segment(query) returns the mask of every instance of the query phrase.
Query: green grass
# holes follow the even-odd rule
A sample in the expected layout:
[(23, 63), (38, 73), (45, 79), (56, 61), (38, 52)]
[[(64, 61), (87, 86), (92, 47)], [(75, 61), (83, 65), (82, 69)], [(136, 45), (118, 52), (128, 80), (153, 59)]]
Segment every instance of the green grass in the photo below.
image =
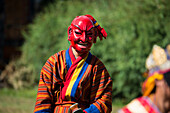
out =
[(33, 113), (34, 105), (35, 105), (35, 101), (37, 90), (36, 88), (32, 89), (26, 89), (28, 90), (22, 89), (23, 90), (18, 90), (3, 88), (4, 89), (0, 89), (0, 113)]
[[(18, 90), (3, 88), (4, 89), (0, 89), (0, 113), (33, 113), (33, 111), (35, 103), (36, 96), (37, 92), (37, 88), (29, 89), (24, 89)], [(113, 108), (112, 113), (116, 113), (117, 110), (123, 106), (121, 103), (121, 101), (116, 101), (113, 103), (112, 110)]]

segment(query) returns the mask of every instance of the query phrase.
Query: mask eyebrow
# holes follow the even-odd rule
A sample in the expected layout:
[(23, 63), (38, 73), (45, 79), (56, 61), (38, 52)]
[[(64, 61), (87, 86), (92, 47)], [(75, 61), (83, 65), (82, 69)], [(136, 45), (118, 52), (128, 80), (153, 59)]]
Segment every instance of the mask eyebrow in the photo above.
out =
[(79, 26), (75, 25), (73, 25), (81, 31), (84, 31), (80, 29)]
[[(84, 30), (80, 29), (81, 28), (77, 25), (73, 25), (81, 31), (82, 31)], [(94, 28), (95, 27), (91, 27), (87, 32), (91, 31), (90, 30)]]

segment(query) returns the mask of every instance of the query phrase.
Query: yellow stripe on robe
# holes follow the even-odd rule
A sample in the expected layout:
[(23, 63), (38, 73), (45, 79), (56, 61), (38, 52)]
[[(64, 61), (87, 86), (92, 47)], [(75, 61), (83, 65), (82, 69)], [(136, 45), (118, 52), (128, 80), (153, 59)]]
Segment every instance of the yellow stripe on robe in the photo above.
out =
[(74, 84), (77, 79), (78, 76), (86, 60), (88, 56), (88, 54), (86, 57), (79, 62), (74, 72), (68, 87), (67, 86), (66, 95), (65, 93), (66, 99), (68, 99), (70, 102), (71, 100), (71, 91)]
[(46, 107), (42, 106), (44, 107), (36, 108), (37, 109), (33, 112), (39, 111), (45, 109), (49, 109), (49, 106), (44, 106)]

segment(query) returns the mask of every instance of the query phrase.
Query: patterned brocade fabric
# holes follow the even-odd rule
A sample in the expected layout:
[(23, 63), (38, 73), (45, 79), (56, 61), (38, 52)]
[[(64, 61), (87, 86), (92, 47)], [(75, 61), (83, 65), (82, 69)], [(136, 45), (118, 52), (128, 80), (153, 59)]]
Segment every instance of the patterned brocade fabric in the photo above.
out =
[(75, 59), (70, 51), (70, 49), (66, 50), (64, 50), (57, 53), (50, 57), (45, 64), (42, 69), (40, 75), (40, 79), (39, 84), (34, 113), (69, 113), (68, 107), (72, 105), (71, 104), (67, 106), (68, 105), (62, 104), (65, 102), (78, 103), (82, 110), (87, 113), (110, 113), (112, 109), (112, 81), (110, 76), (103, 63), (96, 57), (90, 53), (80, 59), (79, 58)]
[(140, 97), (133, 100), (128, 104), (124, 107), (117, 112), (119, 113), (161, 113), (157, 107), (158, 106), (155, 106), (152, 102), (149, 97), (145, 96), (141, 97)]

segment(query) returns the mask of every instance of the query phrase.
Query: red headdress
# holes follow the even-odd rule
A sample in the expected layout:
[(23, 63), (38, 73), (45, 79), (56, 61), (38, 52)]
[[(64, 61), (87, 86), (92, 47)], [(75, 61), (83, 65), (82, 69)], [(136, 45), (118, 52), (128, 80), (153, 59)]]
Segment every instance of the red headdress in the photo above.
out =
[[(105, 32), (104, 28), (101, 28), (101, 27), (98, 23), (92, 16), (87, 14), (88, 15), (84, 15), (88, 17), (92, 20), (92, 21), (95, 27), (96, 28), (97, 28), (96, 32), (97, 30), (97, 36), (99, 36), (100, 40), (102, 40), (104, 36), (105, 40), (107, 36), (106, 30)], [(96, 38), (94, 42), (95, 44), (96, 42)]]

